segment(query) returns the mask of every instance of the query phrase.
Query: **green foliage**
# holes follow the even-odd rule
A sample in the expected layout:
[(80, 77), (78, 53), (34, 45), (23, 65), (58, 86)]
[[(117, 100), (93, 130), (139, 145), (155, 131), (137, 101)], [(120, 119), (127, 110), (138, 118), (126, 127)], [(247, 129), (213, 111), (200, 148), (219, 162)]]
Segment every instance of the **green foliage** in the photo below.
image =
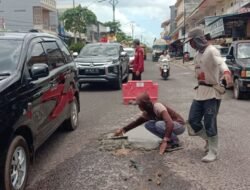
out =
[(116, 36), (118, 42), (122, 42), (126, 41), (127, 42), (132, 41), (132, 37), (127, 35), (123, 32), (121, 31), (122, 32), (118, 32), (117, 31)]
[(109, 29), (116, 32), (117, 43), (118, 42), (122, 42), (127, 41), (125, 42), (132, 41), (132, 37), (125, 34), (121, 29), (121, 25), (119, 21), (113, 22), (114, 21), (111, 21), (104, 23), (105, 26), (111, 28)]
[(74, 44), (74, 43), (70, 45), (69, 49), (74, 52), (78, 52), (79, 53), (84, 46), (84, 44), (79, 42), (77, 43)]
[(64, 21), (64, 26), (66, 30), (76, 33), (81, 34), (79, 33), (84, 33), (86, 32), (86, 28), (88, 24), (94, 24), (97, 22), (97, 18), (95, 14), (92, 11), (85, 7), (81, 7), (80, 4), (78, 7), (69, 9), (64, 12), (60, 19), (63, 21)]
[(120, 26), (121, 28), (121, 25), (119, 21), (113, 22), (114, 21), (110, 21), (103, 24), (105, 25), (105, 26), (110, 28), (110, 30), (117, 32), (121, 31)]

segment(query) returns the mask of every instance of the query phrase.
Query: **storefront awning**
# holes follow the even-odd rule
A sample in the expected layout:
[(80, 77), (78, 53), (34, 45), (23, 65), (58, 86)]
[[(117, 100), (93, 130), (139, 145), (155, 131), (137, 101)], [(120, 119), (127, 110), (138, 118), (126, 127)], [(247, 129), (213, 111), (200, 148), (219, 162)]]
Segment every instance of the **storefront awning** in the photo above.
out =
[(209, 17), (205, 17), (205, 25), (206, 23), (205, 30), (205, 34), (210, 34), (211, 38), (216, 38), (225, 35), (225, 23), (228, 22), (238, 20), (238, 21), (243, 19), (244, 18), (249, 18), (250, 16), (250, 12), (246, 12), (248, 13), (239, 13), (227, 14), (219, 16)]

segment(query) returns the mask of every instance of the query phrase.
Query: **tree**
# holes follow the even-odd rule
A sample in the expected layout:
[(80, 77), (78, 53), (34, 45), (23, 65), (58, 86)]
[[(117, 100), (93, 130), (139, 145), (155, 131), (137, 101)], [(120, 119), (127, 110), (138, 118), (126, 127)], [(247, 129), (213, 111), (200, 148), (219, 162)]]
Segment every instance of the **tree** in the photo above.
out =
[[(81, 5), (77, 6), (79, 7), (69, 9), (64, 12), (60, 19), (64, 22), (64, 26), (66, 30), (71, 31), (75, 34), (78, 33), (79, 35), (80, 40), (81, 38), (81, 33), (86, 33), (87, 25), (91, 24), (95, 24), (97, 22), (97, 18), (95, 14), (92, 11), (85, 7), (81, 7)], [(76, 40), (75, 41), (76, 43)]]
[(122, 42), (126, 41), (127, 42), (132, 41), (132, 37), (125, 34), (121, 29), (121, 25), (119, 21), (113, 22), (114, 21), (110, 21), (103, 24), (105, 25), (105, 26), (110, 28), (110, 30), (115, 31), (117, 40), (118, 42)]
[(133, 40), (131, 36), (126, 35), (123, 31), (118, 32), (116, 33), (116, 37), (118, 42), (123, 42), (124, 41), (128, 42)]
[(120, 29), (121, 25), (119, 21), (113, 22), (114, 21), (111, 21), (104, 23), (104, 26), (111, 28), (109, 29), (116, 32), (118, 32), (122, 30)]

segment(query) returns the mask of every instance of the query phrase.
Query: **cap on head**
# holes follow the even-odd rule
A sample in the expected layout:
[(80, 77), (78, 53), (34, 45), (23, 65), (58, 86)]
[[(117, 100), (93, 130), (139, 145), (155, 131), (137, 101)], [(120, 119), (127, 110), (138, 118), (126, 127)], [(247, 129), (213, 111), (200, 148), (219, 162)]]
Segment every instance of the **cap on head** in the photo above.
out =
[(138, 39), (134, 39), (133, 42), (133, 44), (140, 45), (140, 40)]
[(186, 40), (183, 42), (186, 43), (188, 42), (192, 39), (198, 37), (204, 36), (204, 33), (202, 29), (198, 27), (195, 28), (190, 31), (189, 30), (188, 36)]

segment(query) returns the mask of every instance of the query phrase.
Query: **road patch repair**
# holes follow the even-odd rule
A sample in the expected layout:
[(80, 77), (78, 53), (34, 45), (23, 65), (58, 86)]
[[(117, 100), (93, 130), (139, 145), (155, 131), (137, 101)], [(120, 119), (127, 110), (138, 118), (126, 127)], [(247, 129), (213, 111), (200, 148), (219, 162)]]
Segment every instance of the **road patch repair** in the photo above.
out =
[(124, 136), (120, 137), (113, 137), (114, 134), (112, 132), (102, 135), (99, 139), (99, 150), (102, 151), (112, 151), (114, 155), (126, 155), (135, 151), (149, 151), (154, 150), (158, 148), (161, 141), (161, 139), (152, 134), (146, 130), (144, 126), (140, 126), (126, 133)]

